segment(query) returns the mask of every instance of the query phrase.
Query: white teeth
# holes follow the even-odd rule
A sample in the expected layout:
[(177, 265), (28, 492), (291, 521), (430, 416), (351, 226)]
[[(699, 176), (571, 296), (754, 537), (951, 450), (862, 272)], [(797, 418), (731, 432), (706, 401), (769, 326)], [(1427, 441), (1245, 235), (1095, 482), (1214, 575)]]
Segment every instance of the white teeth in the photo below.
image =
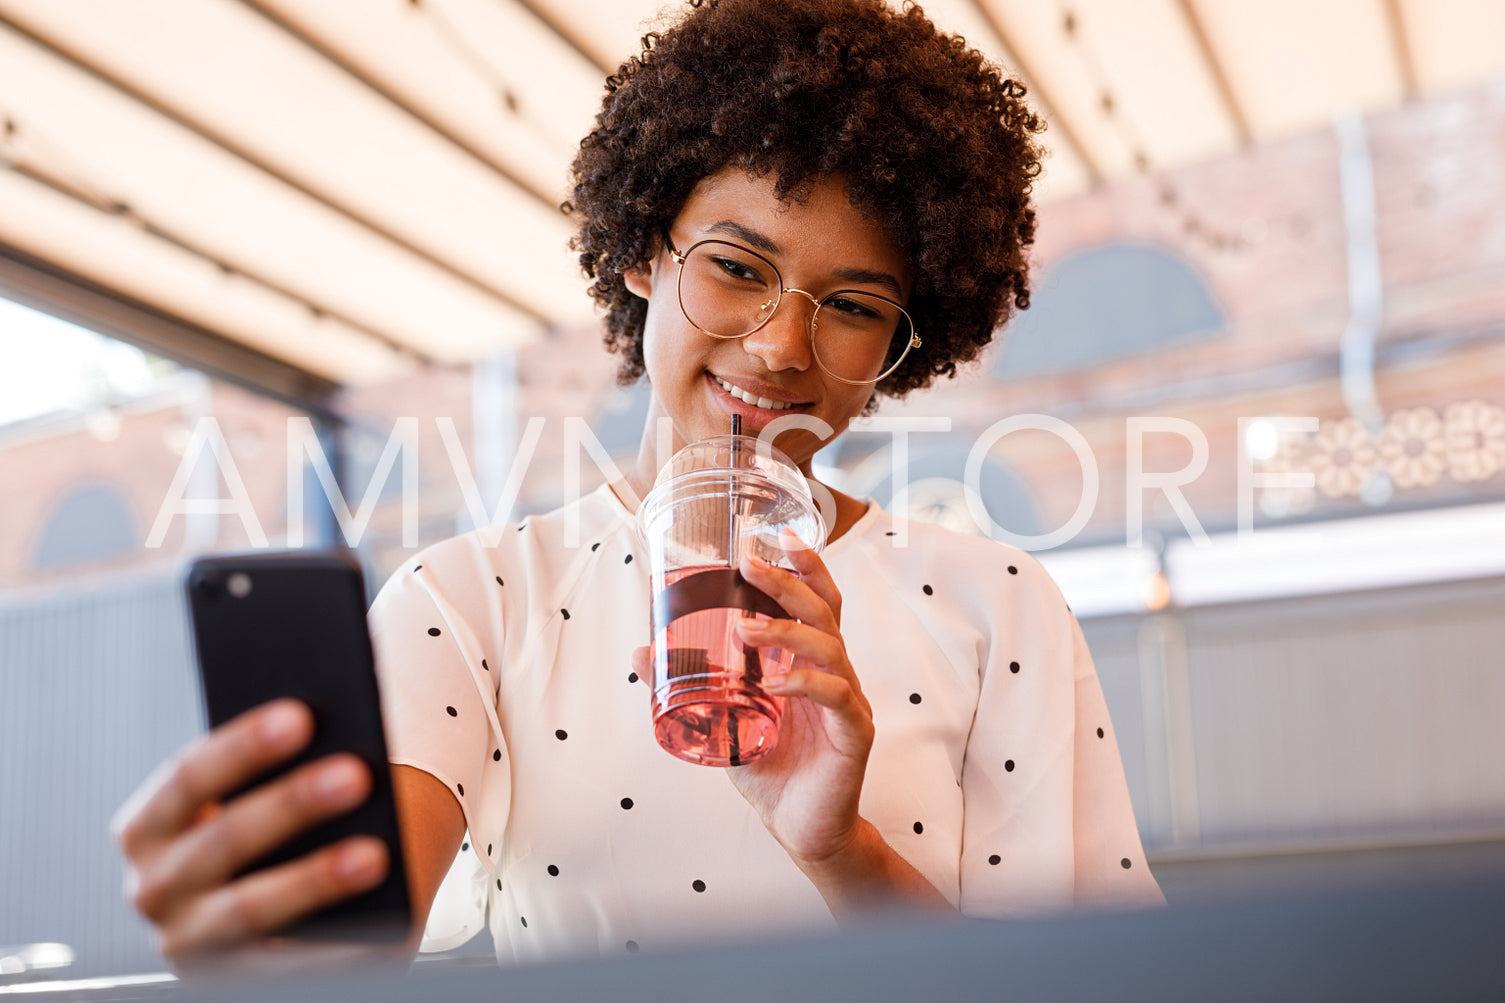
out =
[(757, 397), (745, 390), (734, 385), (716, 376), (717, 383), (732, 396), (746, 403), (760, 408), (778, 410), (786, 409), (792, 405), (784, 402), (778, 402), (765, 398)]

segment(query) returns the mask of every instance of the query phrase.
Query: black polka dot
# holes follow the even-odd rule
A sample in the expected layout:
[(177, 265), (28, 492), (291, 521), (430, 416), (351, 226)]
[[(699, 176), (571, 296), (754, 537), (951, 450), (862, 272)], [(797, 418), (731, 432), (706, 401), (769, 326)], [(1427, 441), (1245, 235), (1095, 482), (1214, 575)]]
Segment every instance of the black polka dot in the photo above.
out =
[(692, 889), (698, 893), (703, 893), (706, 889), (706, 885), (704, 881), (699, 879), (697, 879), (692, 882)]
[(462, 851), (468, 851), (469, 847), (468, 841), (462, 843)]
[(1129, 869), (1131, 866), (1131, 862), (1129, 858), (1123, 858), (1121, 861), (1121, 866), (1125, 869)]
[(922, 697), (918, 692), (909, 694), (909, 702), (917, 705), (922, 702)]
[(502, 891), (502, 882), (499, 877), (496, 881), (496, 886), (498, 891)]
[(446, 709), (447, 714), (452, 717), (456, 717), (458, 716), (456, 708), (452, 706), (447, 706)]
[(1015, 767), (1015, 763), (1012, 759), (1005, 761), (1004, 767), (1007, 772), (1012, 772)]
[(486, 853), (488, 858), (492, 856), (493, 850), (493, 844), (488, 844)]
[(481, 663), (484, 670), (489, 671), (489, 666), (486, 659), (482, 659)]
[(633, 555), (629, 553), (625, 556), (624, 560), (624, 564), (628, 564), (632, 563), (633, 559)]
[(923, 592), (928, 596), (933, 594), (933, 589), (931, 585), (925, 584), (922, 588)]
[(897, 535), (896, 531), (887, 531), (884, 535), (891, 537)]
[(504, 581), (501, 576), (496, 576), (495, 579), (496, 583), (500, 586), (504, 586)]
[(500, 761), (501, 757), (501, 753), (499, 748), (494, 750), (493, 757), (493, 761)]
[(1018, 570), (1016, 566), (1010, 565), (1007, 569), (1008, 573), (1012, 575), (1018, 575)]
[(997, 854), (989, 855), (988, 863), (995, 866), (1001, 863), (1001, 857)]
[(562, 619), (566, 620), (570, 619), (570, 614), (568, 610), (561, 608)]
[(913, 825), (913, 831), (917, 834), (922, 834), (924, 828), (922, 822), (916, 821)]
[(422, 565), (421, 564), (414, 567), (413, 572), (415, 573), (421, 570), (422, 569)]
[(592, 553), (598, 550), (600, 546), (600, 541), (592, 544), (591, 549)]
[(1017, 674), (1020, 670), (1020, 664), (1016, 661), (1011, 661), (1009, 667), (1011, 673)]
[(626, 943), (626, 950), (630, 953), (637, 953), (639, 950), (639, 946), (637, 942), (633, 940), (628, 940)]
[(1103, 728), (1099, 727), (1097, 730), (1097, 735), (1100, 739), (1105, 737), (1105, 733)]
[(428, 629), (428, 635), (436, 637), (441, 635), (441, 630), (436, 627), (432, 627)]
[(634, 804), (633, 800), (629, 797), (623, 797), (620, 802), (621, 809), (627, 810), (631, 809)]
[(517, 531), (521, 532), (526, 528), (526, 523), (518, 524)]
[(628, 674), (628, 679), (629, 683), (637, 683), (639, 680), (639, 675), (634, 671)]
[(559, 868), (553, 864), (547, 866), (547, 871), (550, 876), (558, 876), (559, 872)]
[(527, 928), (528, 924), (526, 918), (527, 917), (520, 916), (520, 920), (522, 927)]
[(460, 796), (464, 796), (464, 791), (463, 784), (457, 784), (457, 790)]
[(562, 729), (557, 729), (554, 734), (558, 740), (563, 741), (568, 738), (568, 733)]

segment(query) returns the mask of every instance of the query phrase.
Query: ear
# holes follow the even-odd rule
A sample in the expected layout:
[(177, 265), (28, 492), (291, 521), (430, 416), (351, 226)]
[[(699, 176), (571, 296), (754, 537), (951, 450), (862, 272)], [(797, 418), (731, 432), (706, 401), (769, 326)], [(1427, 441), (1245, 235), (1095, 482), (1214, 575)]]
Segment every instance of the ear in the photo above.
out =
[(647, 300), (651, 298), (652, 288), (652, 261), (646, 261), (623, 273), (624, 284), (629, 291), (640, 298)]

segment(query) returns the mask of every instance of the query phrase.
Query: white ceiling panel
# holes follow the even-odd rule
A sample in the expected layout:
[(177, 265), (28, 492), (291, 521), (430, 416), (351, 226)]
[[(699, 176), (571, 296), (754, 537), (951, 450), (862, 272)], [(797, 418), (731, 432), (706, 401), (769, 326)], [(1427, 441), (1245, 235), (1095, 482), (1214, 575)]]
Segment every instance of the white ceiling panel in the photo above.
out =
[(1385, 3), (1374, 0), (1192, 0), (1257, 138), (1272, 138), (1329, 124), (1336, 113), (1344, 111), (1370, 111), (1400, 102), (1403, 88), (1395, 39), (1388, 22)]
[(416, 258), (344, 216), (104, 85), (9, 31), (0, 29), (0, 94), (22, 140), (35, 135), (31, 148), (45, 168), (77, 176), (85, 187), (130, 206), (145, 219), (240, 270), (264, 278), (336, 314), (383, 333), (436, 359), (454, 360), (503, 345), (524, 343), (536, 333), (534, 322), (441, 269)]
[(1505, 72), (1505, 4), (1497, 0), (1401, 0), (1400, 8), (1419, 90), (1423, 95), (1433, 95), (1457, 89)]
[(567, 169), (579, 140), (591, 126), (604, 90), (604, 77), (591, 62), (512, 0), (428, 0), (416, 5), (406, 0), (260, 0), (259, 5), (302, 31), (396, 95), (445, 132), (459, 137), (556, 205), (567, 196)]
[[(388, 103), (373, 101), (365, 88), (243, 5), (192, 0), (156, 0), (148, 6), (101, 0), (74, 0), (11, 13), (18, 22), (178, 117), (196, 125), (287, 181), (343, 212), (377, 236), (387, 236), (483, 292), (543, 318), (556, 311), (556, 304), (583, 302), (583, 283), (566, 246), (572, 229), (565, 218), (498, 177), (493, 170), (434, 138), (421, 124)], [(588, 317), (588, 307), (577, 310), (576, 319)]]
[(1098, 111), (1107, 128), (1112, 128), (1144, 152), (1151, 168), (1177, 165), (1232, 148), (1239, 140), (1234, 120), (1221, 97), (1206, 58), (1200, 52), (1191, 26), (1176, 0), (1083, 0), (1073, 5), (1077, 59), (1111, 103), (1111, 113), (1104, 110), (1100, 99)]
[(134, 298), (330, 380), (355, 385), (384, 381), (411, 369), (412, 362), (380, 342), (328, 316), (317, 316), (300, 302), (283, 297), (243, 277), (225, 273), (206, 260), (152, 236), (122, 217), (107, 215), (12, 171), (0, 171), (0, 211), (6, 242), (43, 260), (66, 261), (71, 272), (108, 288), (131, 290)]

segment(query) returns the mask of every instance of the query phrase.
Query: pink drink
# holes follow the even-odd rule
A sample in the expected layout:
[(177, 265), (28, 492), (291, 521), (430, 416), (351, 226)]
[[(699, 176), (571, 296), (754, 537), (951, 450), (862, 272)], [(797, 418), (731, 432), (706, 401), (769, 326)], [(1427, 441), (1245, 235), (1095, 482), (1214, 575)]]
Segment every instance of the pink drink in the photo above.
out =
[[(662, 747), (682, 759), (708, 766), (737, 766), (756, 761), (775, 747), (784, 700), (765, 692), (760, 684), (764, 675), (788, 672), (793, 654), (779, 647), (747, 648), (742, 642), (734, 625), (745, 616), (767, 621), (766, 614), (720, 607), (689, 613), (674, 620), (653, 641), (652, 713), (656, 738)], [(711, 569), (685, 567), (665, 575), (665, 585)]]
[(786, 609), (742, 577), (738, 569), (744, 555), (788, 567), (786, 530), (804, 545), (818, 550), (825, 538), (824, 525), (802, 474), (783, 454), (761, 441), (735, 434), (697, 441), (680, 450), (660, 472), (654, 488), (639, 507), (638, 522), (647, 550), (651, 586), (652, 716), (655, 737), (662, 747), (680, 759), (707, 766), (738, 766), (756, 761), (774, 748), (785, 703), (762, 689), (765, 675), (786, 673), (794, 655), (779, 647), (745, 647), (735, 627), (741, 618), (789, 618)]

